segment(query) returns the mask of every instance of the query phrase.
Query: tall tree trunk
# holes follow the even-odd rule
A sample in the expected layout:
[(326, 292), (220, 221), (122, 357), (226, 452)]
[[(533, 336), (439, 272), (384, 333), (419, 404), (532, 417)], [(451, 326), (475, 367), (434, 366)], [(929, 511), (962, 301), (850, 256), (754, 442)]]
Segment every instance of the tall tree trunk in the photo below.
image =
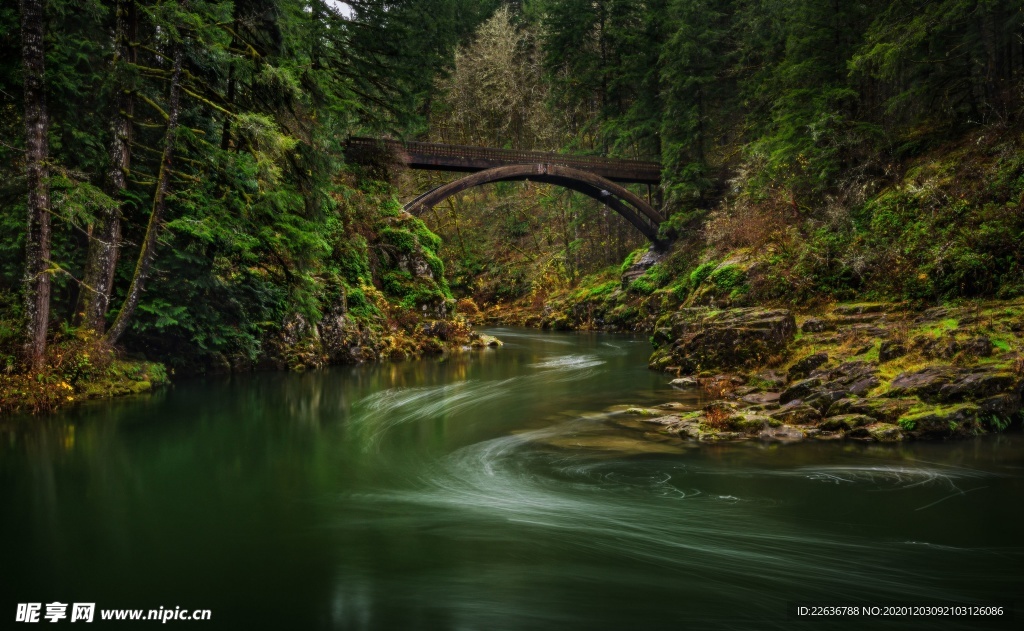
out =
[(160, 167), (150, 216), (144, 240), (142, 244), (131, 283), (121, 308), (105, 337), (105, 341), (111, 345), (115, 344), (125, 331), (139, 301), (151, 269), (158, 237), (160, 233), (172, 169), (174, 151), (180, 112), (180, 84), (183, 60), (183, 47), (180, 43), (175, 47), (168, 108), (168, 121)]
[(112, 135), (110, 145), (110, 167), (106, 180), (107, 195), (122, 202), (100, 216), (91, 234), (83, 280), (82, 301), (82, 319), (85, 326), (99, 333), (105, 330), (105, 318), (109, 304), (120, 247), (121, 223), (128, 174), (130, 170), (132, 129), (131, 122), (134, 100), (126, 80), (126, 66), (134, 61), (134, 50), (130, 43), (134, 36), (135, 16), (134, 0), (120, 0), (117, 4), (112, 69), (118, 81), (112, 120)]
[(26, 351), (33, 370), (43, 366), (50, 307), (50, 207), (48, 159), (48, 116), (44, 88), (44, 0), (21, 0), (22, 20), (22, 49), (24, 69), (24, 83), (27, 181), (28, 185), (26, 251), (25, 306), (27, 342)]

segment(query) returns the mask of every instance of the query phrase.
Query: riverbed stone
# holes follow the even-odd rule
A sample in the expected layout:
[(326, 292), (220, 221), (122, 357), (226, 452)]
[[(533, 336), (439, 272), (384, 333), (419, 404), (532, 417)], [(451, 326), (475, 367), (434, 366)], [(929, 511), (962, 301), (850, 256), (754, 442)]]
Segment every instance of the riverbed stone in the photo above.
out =
[(668, 361), (664, 361), (664, 355), (652, 354), (651, 367), (672, 365), (678, 367), (682, 374), (691, 375), (710, 370), (734, 369), (754, 366), (783, 353), (795, 335), (796, 325), (792, 313), (783, 309), (742, 308), (722, 310), (714, 310), (703, 308), (684, 308), (670, 316), (670, 327), (673, 341), (667, 354), (672, 358)]
[(808, 437), (806, 429), (783, 424), (775, 427), (766, 427), (758, 433), (758, 437), (763, 440), (767, 440), (783, 442), (798, 442), (804, 440)]
[(685, 389), (696, 388), (700, 385), (697, 379), (692, 377), (680, 377), (670, 381), (670, 385), (676, 388)]

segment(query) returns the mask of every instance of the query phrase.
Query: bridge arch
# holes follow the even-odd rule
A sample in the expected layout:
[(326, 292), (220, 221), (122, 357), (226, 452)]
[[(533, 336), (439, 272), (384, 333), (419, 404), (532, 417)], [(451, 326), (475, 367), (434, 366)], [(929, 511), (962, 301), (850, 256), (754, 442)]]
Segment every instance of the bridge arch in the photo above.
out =
[(664, 219), (659, 212), (644, 200), (624, 187), (603, 177), (586, 171), (553, 164), (517, 164), (483, 170), (428, 191), (405, 205), (405, 210), (414, 215), (418, 215), (451, 196), (473, 187), (496, 182), (526, 180), (557, 185), (568, 188), (589, 196), (611, 208), (625, 218), (656, 246), (662, 244), (658, 238), (658, 227)]

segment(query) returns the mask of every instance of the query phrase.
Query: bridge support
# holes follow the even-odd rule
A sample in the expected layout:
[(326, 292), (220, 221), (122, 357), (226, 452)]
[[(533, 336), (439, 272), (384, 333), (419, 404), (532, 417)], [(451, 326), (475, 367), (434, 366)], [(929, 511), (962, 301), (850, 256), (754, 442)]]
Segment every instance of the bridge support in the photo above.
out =
[(406, 211), (417, 216), (448, 197), (473, 187), (489, 183), (505, 181), (532, 181), (556, 185), (571, 189), (594, 198), (614, 210), (625, 218), (656, 246), (661, 247), (665, 245), (658, 239), (658, 227), (664, 219), (661, 214), (646, 201), (621, 185), (589, 172), (554, 164), (518, 164), (487, 169), (438, 187), (419, 196), (404, 206)]

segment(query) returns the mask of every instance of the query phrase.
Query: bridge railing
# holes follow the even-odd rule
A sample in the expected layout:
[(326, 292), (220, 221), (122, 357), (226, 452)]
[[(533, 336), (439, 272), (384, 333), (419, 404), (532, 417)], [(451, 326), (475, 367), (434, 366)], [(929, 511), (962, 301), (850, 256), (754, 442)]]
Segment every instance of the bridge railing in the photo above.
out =
[(658, 162), (599, 157), (577, 156), (549, 152), (492, 148), (413, 141), (382, 140), (370, 138), (353, 137), (348, 142), (349, 147), (358, 150), (377, 150), (384, 148), (398, 153), (409, 166), (440, 167), (447, 160), (456, 161), (461, 165), (479, 164), (480, 168), (486, 168), (498, 164), (518, 164), (541, 163), (555, 164), (612, 175), (618, 172), (632, 180), (656, 182), (660, 180), (661, 166)]

